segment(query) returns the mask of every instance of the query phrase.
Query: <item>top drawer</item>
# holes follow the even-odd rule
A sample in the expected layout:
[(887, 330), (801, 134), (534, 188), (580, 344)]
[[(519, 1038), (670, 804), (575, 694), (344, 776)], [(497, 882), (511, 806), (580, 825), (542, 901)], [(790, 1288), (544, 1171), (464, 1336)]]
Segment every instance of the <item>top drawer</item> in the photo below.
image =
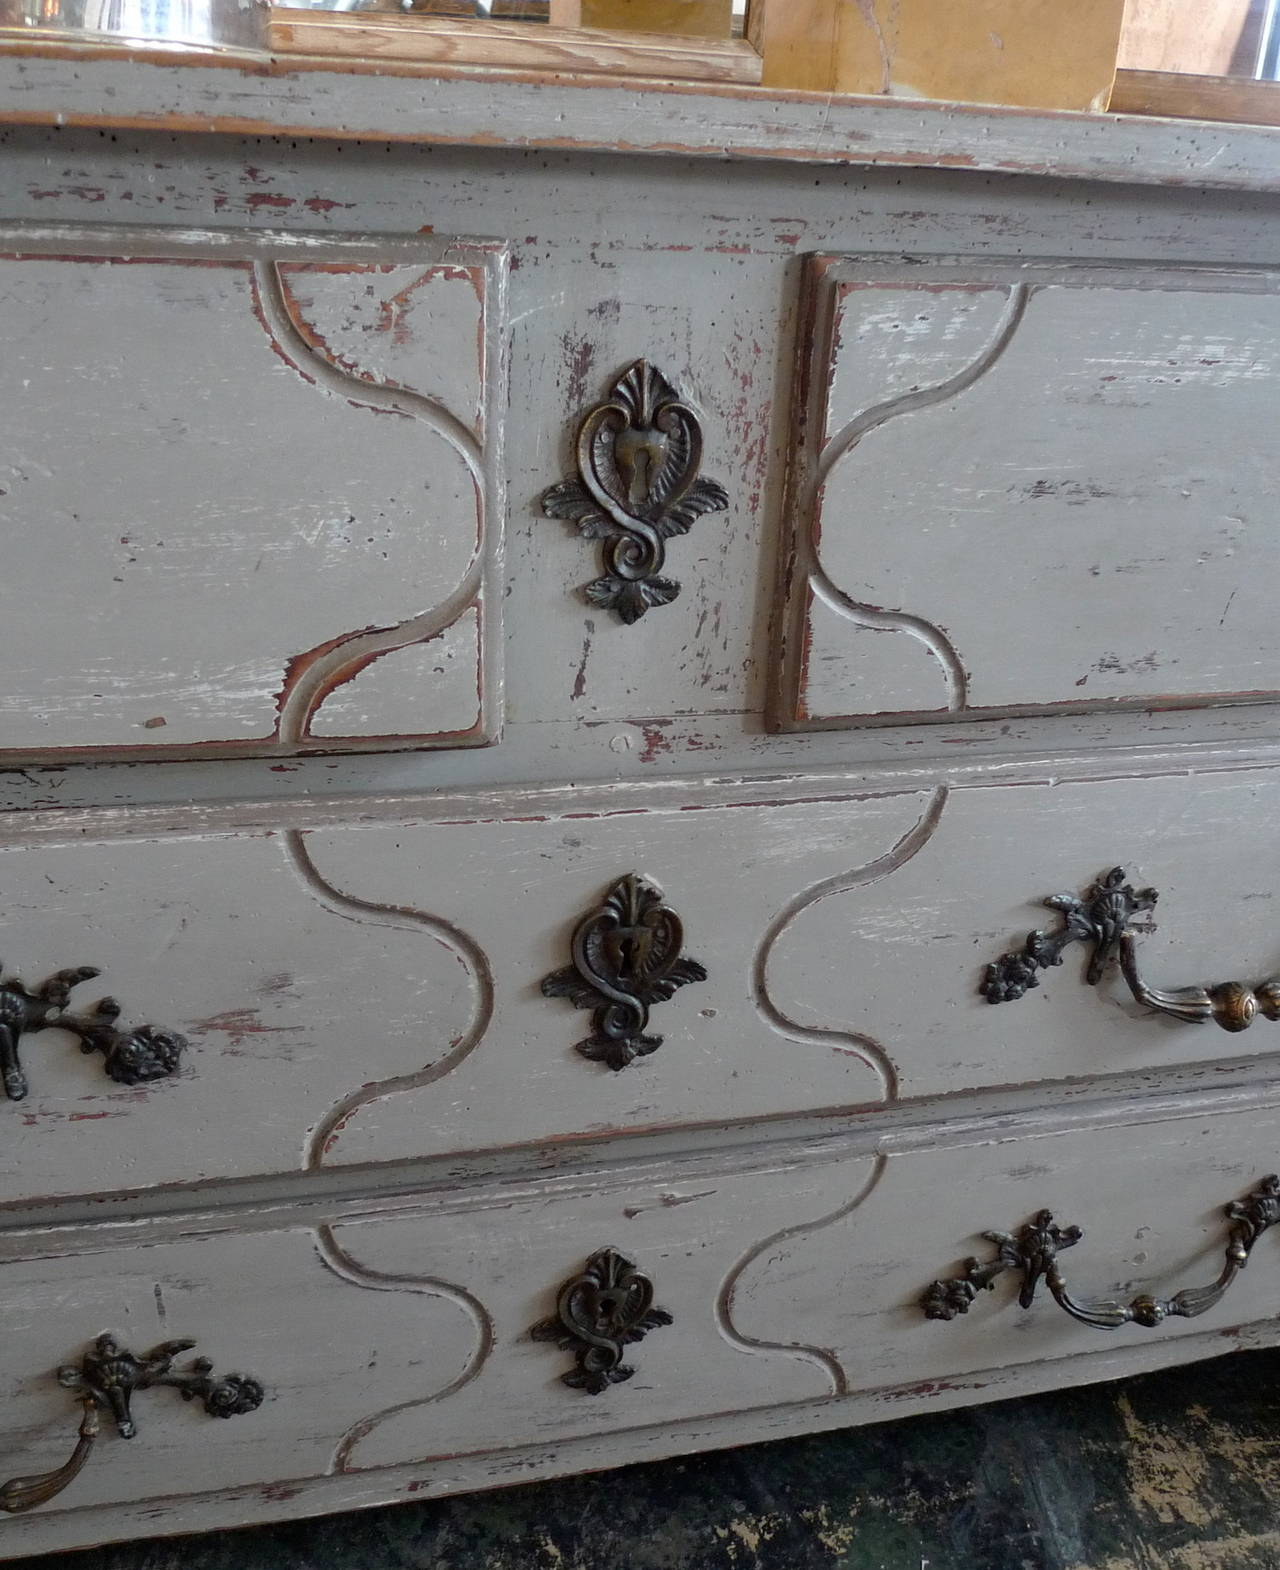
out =
[(1280, 306), (1274, 273), (943, 262), (891, 267), (821, 256), (811, 262), (789, 502), (792, 545), (785, 595), (783, 675), (774, 720), (783, 729), (1273, 700), (1279, 695), (1270, 586), (1280, 561), (1272, 516), (1279, 472), (1268, 428), (1277, 390)]
[(498, 725), (500, 643), (494, 625), (500, 513), (497, 398), (502, 394), (500, 339), (505, 253), (497, 246), (430, 239), (363, 242), (179, 235), (142, 230), (41, 233), (42, 254), (0, 252), (0, 393), (7, 419), (0, 469), (0, 517), (8, 540), (5, 615), (0, 630), (0, 757), (239, 755), (484, 743)]

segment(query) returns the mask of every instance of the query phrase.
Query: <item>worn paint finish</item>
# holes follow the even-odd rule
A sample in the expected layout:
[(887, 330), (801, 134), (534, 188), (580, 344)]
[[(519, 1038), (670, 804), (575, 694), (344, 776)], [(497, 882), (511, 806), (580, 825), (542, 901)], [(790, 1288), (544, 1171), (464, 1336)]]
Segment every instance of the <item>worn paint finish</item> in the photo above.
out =
[[(1202, 1319), (1124, 1344), (1071, 1322), (1048, 1301), (1022, 1312), (1008, 1282), (949, 1326), (926, 1321), (915, 1300), (931, 1274), (971, 1243), (956, 1227), (984, 1228), (1035, 1194), (1086, 1225), (1071, 1268), (1095, 1290), (1161, 1288), (1212, 1273), (1222, 1246), (1221, 1196), (1246, 1189), (1274, 1154), (1275, 1092), (1254, 1110), (1207, 1111), (1208, 1100), (1184, 1099), (1103, 1130), (1077, 1116), (952, 1126), (940, 1144), (811, 1164), (779, 1182), (780, 1166), (605, 1171), (555, 1188), (531, 1180), (479, 1183), (396, 1217), (257, 1227), (199, 1239), (136, 1235), (131, 1246), (95, 1250), (90, 1260), (50, 1238), (42, 1254), (4, 1266), (0, 1297), (30, 1360), (13, 1369), (4, 1405), (6, 1432), (32, 1465), (55, 1464), (67, 1442), (67, 1396), (43, 1370), (63, 1359), (85, 1320), (194, 1335), (223, 1362), (240, 1361), (273, 1387), (255, 1435), (212, 1443), (190, 1411), (149, 1411), (147, 1432), (164, 1438), (170, 1465), (157, 1469), (145, 1443), (107, 1445), (77, 1484), (79, 1507), (8, 1524), (4, 1551), (72, 1541), (115, 1520), (147, 1533), (178, 1529), (219, 1504), (242, 1520), (316, 1507), (313, 1501), (445, 1492), (582, 1461), (609, 1466), (676, 1442), (684, 1448), (987, 1400), (1029, 1379), (1042, 1388), (1220, 1348), (1277, 1335), (1271, 1312), (1280, 1264), (1264, 1244), (1227, 1301)], [(676, 1324), (636, 1351), (637, 1373), (610, 1401), (591, 1402), (557, 1384), (547, 1349), (524, 1335), (582, 1251), (583, 1237), (610, 1238), (644, 1266)], [(1185, 1483), (1150, 1444), (1134, 1486), (1157, 1514)], [(188, 1445), (200, 1461), (190, 1501), (168, 1499)], [(1118, 1204), (1140, 1141), (1144, 1182)]]
[[(839, 363), (832, 403), (839, 418), (979, 363), (975, 397), (1016, 361), (980, 362), (1007, 313), (1011, 257), (1058, 270), (1056, 301), (1115, 300), (1140, 272), (1147, 348), (1232, 331), (1230, 410), (1248, 428), (1254, 371), (1270, 375), (1267, 267), (1275, 256), (1272, 134), (1142, 126), (1099, 121), (505, 81), (512, 118), (494, 131), (492, 81), (21, 56), (0, 61), (37, 119), (55, 86), (64, 115), (201, 112), (313, 122), (320, 141), (22, 129), (3, 138), (9, 276), (35, 279), (47, 320), (18, 350), (57, 405), (79, 411), (85, 474), (152, 382), (176, 407), (209, 408), (227, 449), (167, 472), (169, 511), (212, 580), (207, 600), (271, 646), (241, 707), (248, 740), (144, 706), (132, 755), (174, 761), (90, 763), (103, 714), (54, 701), (110, 653), (127, 702), (145, 693), (149, 634), (198, 626), (191, 574), (140, 586), (127, 649), (93, 624), (95, 575), (65, 548), (71, 499), (50, 510), (67, 574), (47, 590), (89, 620), (58, 643), (24, 598), (17, 659), (53, 682), (45, 725), (77, 723), (59, 765), (3, 774), (4, 958), (32, 980), (58, 965), (96, 962), (132, 1013), (193, 1035), (184, 1074), (140, 1093), (114, 1091), (56, 1034), (30, 1045), (37, 1096), (10, 1111), (0, 1243), (14, 1390), (0, 1412), (31, 1467), (61, 1458), (65, 1394), (39, 1375), (109, 1322), (201, 1335), (221, 1366), (241, 1360), (279, 1390), (254, 1439), (247, 1418), (225, 1447), (166, 1411), (172, 1469), (115, 1445), (76, 1502), (4, 1525), (0, 1555), (450, 1492), (1037, 1391), (1277, 1341), (1270, 1238), (1215, 1316), (1150, 1336), (1090, 1334), (1044, 1303), (1022, 1317), (998, 1294), (949, 1327), (921, 1321), (915, 1296), (990, 1227), (1015, 1226), (1042, 1203), (1089, 1231), (1071, 1262), (1085, 1291), (1138, 1281), (1167, 1289), (1212, 1268), (1221, 1205), (1274, 1166), (1275, 1086), (1265, 1021), (1245, 1040), (1150, 1019), (1064, 965), (1032, 999), (994, 1011), (976, 993), (981, 967), (1040, 919), (1037, 900), (1119, 861), (1165, 894), (1142, 963), (1159, 983), (1272, 974), (1277, 700), (1144, 713), (983, 714), (782, 736), (765, 732), (795, 365), (807, 356), (803, 258), (876, 256), (903, 299), (926, 295), (929, 332)], [(584, 542), (538, 511), (585, 407), (642, 354), (694, 404), (732, 504), (681, 541), (682, 598), (627, 629), (580, 600)], [(661, 1051), (615, 1076), (575, 1056), (582, 1024), (538, 994), (581, 909), (633, 868), (662, 883), (710, 980), (664, 1004)], [(1100, 683), (1148, 705), (1166, 687), (1103, 634), (1134, 606), (1113, 595), (1077, 640), (1099, 645), (1083, 700), (1048, 635), (1034, 660), (973, 639), (975, 579), (953, 571), (917, 676), (878, 645), (876, 682), (918, 684), (907, 711), (936, 705), (937, 651), (955, 634), (951, 684), (990, 708), (1094, 701)], [(644, 1344), (636, 1378), (597, 1404), (558, 1385), (559, 1360), (521, 1338), (567, 1273), (608, 1242), (636, 1254), (677, 1324)], [(322, 576), (289, 570), (262, 599), (201, 532), (218, 453), (237, 490), (221, 521), (291, 551), (299, 481), (278, 438), (288, 429), (313, 487), (384, 510), (430, 488), (447, 506), (398, 520), (396, 560), (338, 542)], [(1079, 344), (1075, 317), (1038, 332), (1030, 305), (1004, 350), (1032, 357), (972, 438), (1005, 423), (1025, 448), (1049, 425), (1096, 415), (1060, 396), (1060, 348)], [(1191, 698), (1237, 692), (1269, 562), (1260, 546), (1249, 579), (1207, 630), (1180, 601), (1168, 633)], [(1087, 477), (1026, 500), (1033, 517), (1111, 516)], [(187, 326), (205, 304), (202, 361), (157, 340), (157, 312)], [(1156, 1516), (1187, 1486), (1153, 1450), (1142, 1486)], [(10, 576), (47, 570), (52, 551), (28, 513)], [(1033, 569), (1074, 558), (1045, 524), (1022, 539)], [(499, 733), (499, 602), (512, 652), (500, 747), (458, 746)], [(916, 541), (889, 565), (923, 595), (932, 556)], [(773, 1528), (745, 1514), (724, 1541), (755, 1555)], [(1177, 189), (1209, 154), (1225, 192)], [(112, 346), (112, 399), (85, 342)], [(136, 465), (120, 494), (156, 507)], [(942, 289), (945, 257), (971, 287)]]
[[(20, 233), (0, 270), (12, 344), (3, 371), (10, 446), (0, 507), (9, 531), (39, 531), (43, 553), (12, 564), (3, 637), (6, 689), (0, 704), (0, 753), (19, 758), (60, 754), (274, 752), (316, 744), (458, 744), (492, 739), (501, 682), (493, 578), (500, 555), (501, 517), (487, 519), (498, 480), (482, 423), (499, 342), (485, 309), (501, 318), (501, 257), (453, 246), (456, 260), (432, 265), (441, 246), (425, 240), (421, 259), (368, 265), (340, 246), (303, 247), (309, 259), (231, 240), (231, 255), (186, 254), (160, 233), (131, 232), (128, 253), (79, 254), (102, 234), (62, 232), (45, 255), (23, 253)], [(375, 661), (444, 634), (453, 645), (451, 658), (426, 662), (408, 693), (386, 693), (366, 678), (348, 732), (328, 697)]]
[[(1141, 941), (1143, 970), (1159, 984), (1260, 978), (1275, 971), (1270, 874), (1280, 781), (1272, 768), (1227, 774), (901, 792), (867, 797), (658, 804), (622, 787), (592, 810), (575, 793), (553, 807), (426, 821), (291, 823), (248, 831), (13, 846), (2, 856), (10, 908), (23, 914), (5, 959), (28, 978), (64, 963), (95, 962), (134, 1016), (185, 1031), (194, 1043), (178, 1080), (131, 1091), (113, 1085), (56, 1030), (30, 1045), (34, 1097), (15, 1112), (0, 1160), (8, 1201), (379, 1162), (558, 1139), (903, 1103), (920, 1105), (1005, 1084), (1076, 1081), (1100, 1089), (1112, 1075), (1273, 1053), (1267, 1020), (1245, 1037), (1156, 1018), (1137, 1008), (1116, 977), (1099, 990), (1085, 985), (1076, 953), (1023, 1002), (994, 1010), (978, 993), (983, 967), (1047, 917), (1040, 900), (1123, 859), (1133, 879), (1160, 887), (1159, 915)], [(710, 980), (662, 1006), (662, 1049), (620, 1074), (586, 1068), (574, 1050), (586, 1022), (541, 996), (538, 981), (562, 963), (574, 921), (622, 870), (634, 867), (660, 882)], [(688, 874), (710, 853), (722, 866), (715, 880)]]
[[(697, 1459), (632, 1467), (610, 1488), (593, 1476), (460, 1499), (413, 1503), (327, 1521), (104, 1549), (85, 1555), (84, 1570), (338, 1570), (351, 1563), (373, 1570), (605, 1570), (623, 1561), (644, 1570), (869, 1570), (964, 1565), (970, 1570), (1010, 1570), (1011, 1563), (1034, 1570), (1273, 1570), (1280, 1544), (1273, 1522), (1276, 1355), (1218, 1360), (1194, 1370), (1147, 1375), (1106, 1387), (1001, 1402), (997, 1405), (726, 1451)], [(1151, 1488), (1151, 1469), (1172, 1451), (1185, 1458), (1179, 1480)], [(22, 1558), (14, 1570), (38, 1570), (46, 1561)]]
[[(1267, 129), (952, 104), (926, 105), (900, 100), (675, 83), (628, 84), (508, 70), (412, 66), (389, 61), (265, 60), (247, 63), (216, 57), (147, 57), (144, 51), (9, 45), (0, 64), (4, 103), (0, 123), (303, 137), (672, 155), (761, 160), (1060, 175), (1067, 178), (1276, 190), (1275, 133)], [(491, 110), (495, 85), (503, 92), (504, 115), (497, 125)]]
[(788, 578), (779, 723), (807, 726), (1036, 712), (1275, 701), (1278, 676), (1271, 654), (1270, 549), (1264, 518), (1277, 480), (1256, 431), (1280, 331), (1275, 275), (1182, 270), (919, 265), (905, 271), (825, 258), (813, 266), (804, 334), (813, 347), (798, 396), (789, 508), (795, 563)]

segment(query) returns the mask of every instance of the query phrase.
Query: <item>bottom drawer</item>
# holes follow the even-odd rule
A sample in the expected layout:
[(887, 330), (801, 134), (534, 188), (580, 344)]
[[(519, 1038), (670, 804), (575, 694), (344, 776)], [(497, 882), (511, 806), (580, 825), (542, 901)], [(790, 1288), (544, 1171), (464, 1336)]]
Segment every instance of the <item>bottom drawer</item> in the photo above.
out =
[[(752, 1157), (688, 1161), (575, 1180), (532, 1180), (412, 1202), (405, 1211), (264, 1230), (168, 1236), (97, 1250), (87, 1228), (69, 1251), (0, 1263), (6, 1341), (0, 1420), (5, 1473), (40, 1473), (64, 1463), (74, 1440), (77, 1400), (53, 1375), (107, 1329), (137, 1354), (181, 1336), (220, 1372), (252, 1374), (267, 1390), (261, 1407), (222, 1423), (163, 1387), (135, 1394), (136, 1438), (123, 1442), (108, 1419), (85, 1468), (57, 1497), (28, 1514), (0, 1517), (0, 1557), (121, 1537), (233, 1524), (570, 1471), (918, 1409), (939, 1400), (974, 1400), (1222, 1351), (1239, 1327), (1273, 1319), (1280, 1299), (1280, 1235), (1260, 1240), (1249, 1268), (1201, 1318), (1103, 1332), (1069, 1318), (1042, 1286), (1028, 1310), (1005, 1279), (947, 1324), (927, 1319), (920, 1300), (934, 1278), (962, 1275), (965, 1254), (995, 1255), (980, 1232), (1015, 1232), (1042, 1207), (1086, 1233), (1059, 1261), (1082, 1295), (1132, 1296), (1214, 1279), (1228, 1239), (1223, 1209), (1280, 1164), (1274, 1102), (1240, 1110), (1190, 1097), (1131, 1109), (1124, 1123), (1071, 1126), (1028, 1117), (875, 1134), (866, 1126), (821, 1142), (758, 1149)], [(621, 1350), (621, 1379), (591, 1282), (578, 1280), (589, 1256), (615, 1248), (653, 1283), (653, 1301), (624, 1273), (597, 1283), (638, 1338)], [(557, 1318), (560, 1341), (530, 1337), (533, 1325)]]

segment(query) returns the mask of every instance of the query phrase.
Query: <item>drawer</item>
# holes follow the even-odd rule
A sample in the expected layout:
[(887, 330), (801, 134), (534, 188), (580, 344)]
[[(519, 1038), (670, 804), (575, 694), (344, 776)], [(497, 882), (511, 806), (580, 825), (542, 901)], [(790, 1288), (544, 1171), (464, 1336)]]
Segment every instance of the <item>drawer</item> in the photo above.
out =
[(1280, 474), (1267, 430), (1280, 342), (1280, 299), (1274, 272), (929, 261), (903, 267), (829, 256), (811, 259), (790, 470), (789, 547), (775, 720), (784, 729), (1275, 700), (1279, 687), (1267, 587), (1278, 565), (1270, 504)]
[[(725, 1316), (744, 1341), (776, 1340), (830, 1354), (849, 1390), (882, 1391), (881, 1415), (889, 1415), (899, 1394), (952, 1390), (960, 1400), (992, 1399), (1008, 1369), (1038, 1365), (1037, 1388), (1135, 1370), (1146, 1355), (1178, 1360), (1177, 1342), (1200, 1340), (1203, 1357), (1230, 1350), (1239, 1328), (1262, 1322), (1270, 1339), (1280, 1336), (1280, 1234), (1260, 1235), (1246, 1268), (1204, 1312), (1189, 1319), (1170, 1314), (1151, 1327), (1138, 1320), (1107, 1329), (1078, 1321), (1062, 1309), (1039, 1277), (1030, 1307), (1019, 1306), (1023, 1270), (1010, 1267), (949, 1321), (929, 1317), (925, 1305), (936, 1284), (964, 1278), (970, 1259), (988, 1265), (1001, 1251), (985, 1234), (1002, 1232), (1026, 1247), (1025, 1227), (1045, 1211), (1054, 1227), (1082, 1230), (1078, 1242), (1064, 1242), (1056, 1262), (1076, 1300), (1166, 1299), (1217, 1280), (1232, 1236), (1227, 1206), (1248, 1200), (1277, 1171), (1274, 1090), (1252, 1109), (1209, 1113), (1197, 1109), (1197, 1098), (1126, 1108), (1110, 1126), (1066, 1126), (1051, 1114), (1001, 1125), (941, 1126), (884, 1142), (878, 1171), (861, 1190), (831, 1182), (825, 1200), (782, 1236), (766, 1241), (736, 1277)], [(1092, 1376), (1084, 1370), (1091, 1355), (1115, 1359), (1111, 1368)], [(1269, 1192), (1257, 1213), (1277, 1216), (1277, 1197)]]
[[(1044, 1292), (1024, 1311), (1006, 1279), (949, 1324), (928, 1320), (920, 1303), (933, 1278), (962, 1270), (965, 1252), (993, 1253), (976, 1234), (990, 1228), (1015, 1232), (1042, 1207), (1085, 1234), (1061, 1259), (1078, 1294), (1163, 1292), (1216, 1277), (1228, 1238), (1223, 1206), (1246, 1195), (1275, 1164), (1275, 1100), (1246, 1109), (1188, 1097), (1133, 1111), (1122, 1126), (1069, 1126), (1042, 1116), (954, 1122), (884, 1135), (774, 1149), (581, 1176), (567, 1184), (533, 1178), (416, 1201), (403, 1213), (253, 1232), (251, 1216), (190, 1219), (190, 1237), (134, 1235), (135, 1247), (63, 1253), (55, 1241), (0, 1266), (7, 1339), (1, 1422), (7, 1464), (29, 1475), (65, 1462), (75, 1432), (76, 1400), (51, 1377), (106, 1328), (136, 1352), (182, 1335), (222, 1373), (256, 1376), (268, 1391), (261, 1408), (220, 1423), (161, 1388), (137, 1395), (135, 1440), (104, 1434), (79, 1477), (45, 1507), (5, 1522), (0, 1555), (232, 1518), (242, 1520), (468, 1487), (811, 1428), (988, 1396), (1026, 1376), (1042, 1385), (1104, 1377), (1112, 1355), (1155, 1364), (1214, 1354), (1249, 1339), (1242, 1326), (1274, 1339), (1280, 1241), (1263, 1236), (1248, 1269), (1201, 1318), (1105, 1332), (1072, 1321)], [(626, 1290), (629, 1265), (648, 1279), (658, 1316), (639, 1325), (644, 1293), (627, 1302), (641, 1334), (624, 1349), (630, 1376), (592, 1392), (563, 1379), (580, 1369), (581, 1336), (559, 1345), (529, 1332), (556, 1314), (557, 1294), (605, 1250), (622, 1253), (611, 1280)]]
[[(409, 1463), (484, 1464), (575, 1445), (591, 1448), (595, 1466), (611, 1464), (610, 1435), (635, 1430), (663, 1435), (710, 1414), (820, 1396), (830, 1387), (826, 1371), (794, 1357), (758, 1357), (721, 1330), (717, 1289), (761, 1232), (785, 1225), (795, 1196), (770, 1173), (758, 1172), (680, 1182), (649, 1175), (581, 1182), (567, 1195), (537, 1181), (499, 1188), (413, 1215), (240, 1235), (217, 1235), (0, 1264), (8, 1336), (0, 1401), (0, 1446), (6, 1477), (60, 1467), (71, 1451), (78, 1414), (75, 1396), (59, 1386), (53, 1372), (79, 1357), (105, 1329), (138, 1355), (173, 1337), (193, 1338), (215, 1369), (257, 1378), (268, 1392), (261, 1408), (222, 1422), (163, 1388), (141, 1391), (133, 1404), (139, 1433), (127, 1444), (108, 1430), (78, 1478), (57, 1499), (26, 1515), (0, 1518), (0, 1556), (111, 1534), (114, 1506), (128, 1513), (118, 1532), (180, 1530), (186, 1495), (217, 1494), (237, 1520), (253, 1519), (312, 1480), (329, 1478), (352, 1502), (377, 1495), (376, 1469)], [(578, 1366), (574, 1350), (529, 1337), (531, 1328), (554, 1314), (560, 1286), (582, 1274), (591, 1255), (612, 1246), (653, 1282), (654, 1306), (670, 1317), (625, 1351), (632, 1376), (595, 1394), (562, 1382)]]
[(0, 472), (0, 511), (7, 537), (24, 541), (6, 568), (0, 758), (219, 756), (478, 744), (494, 739), (500, 722), (501, 650), (497, 612), (502, 512), (500, 441), (505, 253), (501, 246), (438, 238), (351, 241), (145, 231), (53, 231), (5, 237), (13, 248), (0, 255), (0, 326), (8, 346), (0, 376), (6, 419), (6, 461)]
[[(1085, 983), (1088, 943), (1070, 946), (1027, 995), (991, 1007), (981, 992), (987, 965), (1021, 949), (1029, 927), (1062, 931), (1065, 919), (1041, 901), (1060, 892), (1084, 895), (1103, 871), (1120, 864), (1137, 890), (1155, 885), (1161, 903), (1135, 915), (1135, 943), (1143, 978), (1155, 987), (1265, 979), (1277, 972), (1280, 934), (1271, 918), (1280, 770), (1248, 769), (1207, 775), (990, 786), (866, 796), (853, 783), (823, 799), (752, 801), (748, 787), (680, 786), (666, 802), (625, 789), (495, 797), (483, 813), (425, 822), (388, 803), (375, 823), (359, 808), (262, 827), (197, 832), (9, 847), (0, 857), (6, 894), (5, 974), (35, 984), (63, 968), (93, 964), (102, 976), (75, 987), (71, 1005), (83, 1018), (103, 992), (120, 1000), (119, 1030), (145, 1024), (189, 1038), (176, 1075), (130, 1086), (104, 1076), (104, 1058), (56, 1026), (20, 1042), (29, 1095), (0, 1105), (8, 1129), (0, 1150), (5, 1200), (103, 1192), (659, 1129), (922, 1101), (993, 1087), (1073, 1080), (1090, 1094), (1112, 1080), (1275, 1052), (1274, 1024), (1262, 1017), (1246, 1036), (1139, 1007), (1112, 964), (1095, 987)], [(599, 1039), (604, 996), (574, 963), (575, 931), (607, 971), (606, 932), (626, 923), (615, 902), (633, 872), (659, 890), (682, 933), (661, 917), (648, 929), (663, 955), (646, 1015), (618, 1034), (637, 1051), (615, 1072)], [(611, 973), (636, 995), (644, 976), (630, 963)], [(664, 960), (693, 967), (674, 985)]]

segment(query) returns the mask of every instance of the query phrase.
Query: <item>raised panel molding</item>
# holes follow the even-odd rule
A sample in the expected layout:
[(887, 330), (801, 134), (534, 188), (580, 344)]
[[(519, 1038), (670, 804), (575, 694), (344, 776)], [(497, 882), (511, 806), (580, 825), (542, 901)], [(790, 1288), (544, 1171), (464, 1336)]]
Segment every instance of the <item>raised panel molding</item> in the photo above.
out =
[(0, 521), (34, 545), (10, 561), (0, 651), (7, 677), (0, 703), (0, 757), (40, 761), (76, 756), (201, 757), (474, 745), (494, 741), (501, 723), (501, 410), (505, 402), (505, 249), (489, 242), (185, 235), (157, 231), (10, 229), (0, 233), (0, 322), (8, 344), (0, 381), (8, 419), (0, 455)]
[(1280, 279), (1272, 272), (936, 261), (894, 266), (821, 255), (809, 260), (791, 451), (775, 727), (789, 729), (1274, 701), (1280, 688), (1269, 586), (1280, 564), (1272, 518), (1280, 467), (1267, 431), (1280, 373)]

